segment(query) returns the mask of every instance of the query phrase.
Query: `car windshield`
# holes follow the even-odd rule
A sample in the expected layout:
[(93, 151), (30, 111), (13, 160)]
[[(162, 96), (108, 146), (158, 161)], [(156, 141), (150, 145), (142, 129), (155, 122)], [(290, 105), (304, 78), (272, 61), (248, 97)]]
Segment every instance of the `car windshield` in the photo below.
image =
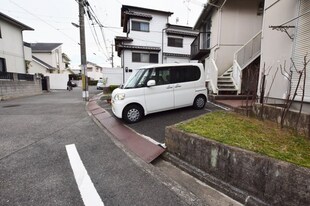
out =
[(123, 88), (126, 89), (132, 88), (136, 88), (145, 86), (146, 80), (149, 75), (150, 71), (150, 69), (139, 69), (136, 73), (132, 74), (125, 84)]

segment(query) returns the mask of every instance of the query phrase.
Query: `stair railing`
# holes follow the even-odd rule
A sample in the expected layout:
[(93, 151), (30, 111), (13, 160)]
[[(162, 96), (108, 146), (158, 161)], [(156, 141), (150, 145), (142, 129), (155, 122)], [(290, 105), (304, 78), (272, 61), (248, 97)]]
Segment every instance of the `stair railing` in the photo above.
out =
[(261, 49), (261, 37), (262, 31), (261, 31), (258, 33), (245, 44), (234, 54), (234, 60), (237, 61), (237, 62), (241, 69), (243, 69), (249, 64), (256, 58), (260, 55)]
[(218, 93), (217, 83), (218, 73), (218, 69), (214, 60), (215, 59), (209, 58), (207, 58), (206, 61), (206, 80), (209, 81), (211, 88), (213, 93), (216, 94)]
[(233, 70), (232, 77), (237, 89), (238, 89), (238, 94), (242, 93), (241, 92), (242, 76), (242, 70), (246, 67), (261, 54), (261, 39), (262, 31), (260, 31), (237, 51), (235, 52), (234, 57)]
[(242, 75), (242, 70), (240, 66), (236, 60), (234, 60), (233, 66), (232, 79), (234, 83), (236, 88), (238, 89), (237, 94), (240, 94), (241, 93)]

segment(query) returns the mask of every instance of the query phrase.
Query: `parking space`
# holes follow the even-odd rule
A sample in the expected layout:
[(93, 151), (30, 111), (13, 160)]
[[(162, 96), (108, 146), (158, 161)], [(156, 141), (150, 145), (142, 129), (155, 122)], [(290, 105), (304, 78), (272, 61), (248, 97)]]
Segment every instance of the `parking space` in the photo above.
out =
[[(128, 126), (137, 132), (143, 135), (147, 136), (160, 143), (164, 143), (165, 139), (165, 127), (199, 116), (216, 110), (221, 110), (221, 108), (211, 103), (207, 103), (204, 110), (195, 110), (191, 107), (189, 107), (157, 113), (151, 114), (144, 117), (140, 122), (133, 124), (128, 124)], [(99, 105), (112, 114), (111, 106), (105, 101), (98, 101)]]

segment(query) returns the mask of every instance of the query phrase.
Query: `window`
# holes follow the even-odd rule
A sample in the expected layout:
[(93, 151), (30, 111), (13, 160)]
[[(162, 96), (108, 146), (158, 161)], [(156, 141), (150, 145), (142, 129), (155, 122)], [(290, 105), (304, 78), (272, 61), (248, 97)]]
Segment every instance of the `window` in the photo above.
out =
[(158, 63), (158, 54), (152, 53), (141, 53), (133, 52), (132, 55), (132, 62), (136, 62), (149, 63)]
[(150, 23), (146, 22), (132, 21), (132, 30), (135, 31), (140, 31), (149, 32), (149, 24)]
[(168, 37), (168, 46), (175, 47), (181, 47), (182, 49), (183, 45), (183, 39), (179, 38)]
[(0, 58), (0, 72), (6, 72), (6, 63), (4, 58)]
[(1, 27), (0, 25), (0, 38), (2, 38)]

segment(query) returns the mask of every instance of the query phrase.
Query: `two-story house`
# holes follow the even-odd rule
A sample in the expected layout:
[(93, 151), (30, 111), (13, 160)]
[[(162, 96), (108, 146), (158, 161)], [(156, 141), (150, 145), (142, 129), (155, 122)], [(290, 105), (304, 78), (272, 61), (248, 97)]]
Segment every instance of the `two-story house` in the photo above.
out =
[(210, 92), (216, 94), (234, 94), (247, 93), (249, 87), (256, 88), (251, 93), (256, 93), (258, 78), (259, 64), (261, 32), (263, 20), (264, 0), (209, 0), (206, 4), (194, 27), (201, 32), (193, 42), (191, 46), (191, 60), (197, 60), (205, 64), (206, 74), (206, 79), (208, 82)]
[(86, 66), (87, 68), (87, 76), (92, 80), (98, 80), (103, 77), (103, 68), (94, 63), (88, 61)]
[(124, 37), (119, 36), (115, 37), (115, 49), (120, 57), (123, 70), (124, 70), (123, 81), (127, 79), (133, 70), (145, 65), (150, 64), (180, 62), (190, 62), (190, 44), (198, 33), (194, 31), (189, 27), (174, 25), (169, 24), (168, 19), (174, 13), (170, 12), (132, 6), (123, 5), (121, 9), (121, 25), (126, 36)]
[[(68, 64), (68, 60), (67, 58), (63, 58), (62, 48), (61, 47), (62, 43), (32, 43), (30, 44), (32, 51), (32, 58), (33, 60), (28, 70), (29, 73), (39, 73), (43, 74), (50, 73), (63, 73), (66, 69), (66, 64)], [(65, 60), (66, 62), (62, 61)]]
[(24, 47), (23, 36), (22, 32), (26, 30), (34, 30), (34, 29), (8, 16), (0, 12), (0, 72), (8, 72), (23, 73), (27, 73), (26, 68), (26, 63), (25, 63), (27, 56), (25, 56), (25, 53), (28, 54), (29, 48), (26, 44)]

